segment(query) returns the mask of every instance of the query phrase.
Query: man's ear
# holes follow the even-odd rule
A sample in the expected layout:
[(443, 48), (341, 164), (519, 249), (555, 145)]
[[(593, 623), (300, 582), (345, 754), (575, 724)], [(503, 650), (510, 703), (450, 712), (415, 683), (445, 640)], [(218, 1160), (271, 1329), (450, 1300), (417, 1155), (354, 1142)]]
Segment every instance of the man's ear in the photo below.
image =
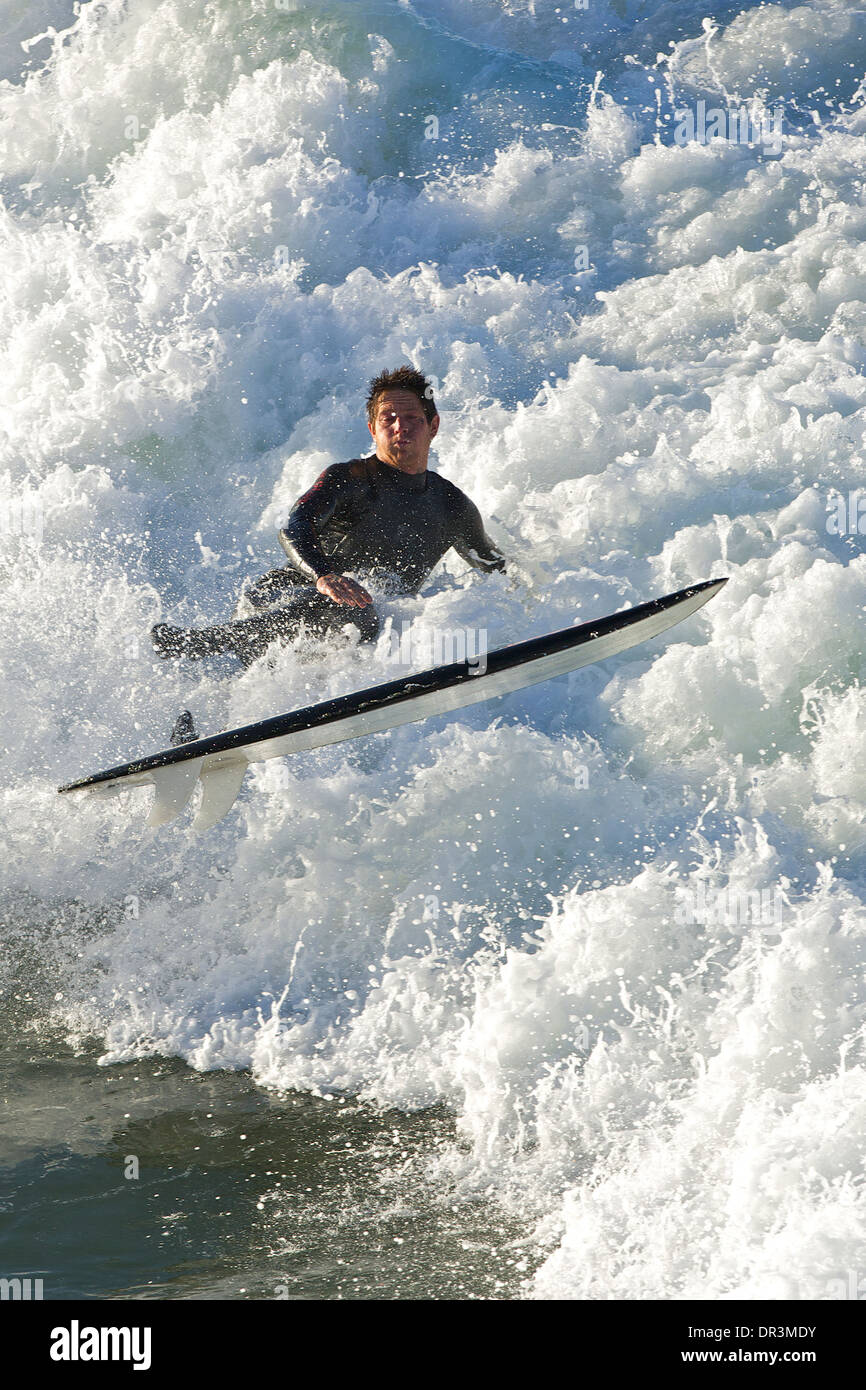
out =
[(437, 412), (430, 423), (431, 439), (435, 437), (438, 432), (440, 422), (440, 418)]
[(370, 433), (373, 438), (375, 438), (375, 434), (374, 425), (368, 420), (367, 422)]

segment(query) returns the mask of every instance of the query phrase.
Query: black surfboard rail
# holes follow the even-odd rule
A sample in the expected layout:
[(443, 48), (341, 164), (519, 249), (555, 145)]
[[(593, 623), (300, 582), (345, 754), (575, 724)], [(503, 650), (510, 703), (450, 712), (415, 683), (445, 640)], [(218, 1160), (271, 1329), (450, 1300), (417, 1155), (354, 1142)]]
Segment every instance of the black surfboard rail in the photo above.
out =
[(338, 697), (245, 726), (212, 735), (122, 764), (59, 787), (58, 793), (82, 790), (125, 776), (143, 773), (310, 729), (371, 710), (392, 707), (429, 691), (444, 690), (468, 681), (483, 680), (495, 672), (516, 667), (563, 650), (578, 647), (597, 638), (628, 627), (667, 610), (706, 590), (722, 588), (727, 578), (709, 580), (605, 617), (487, 652), (483, 669), (472, 659), (451, 663)]

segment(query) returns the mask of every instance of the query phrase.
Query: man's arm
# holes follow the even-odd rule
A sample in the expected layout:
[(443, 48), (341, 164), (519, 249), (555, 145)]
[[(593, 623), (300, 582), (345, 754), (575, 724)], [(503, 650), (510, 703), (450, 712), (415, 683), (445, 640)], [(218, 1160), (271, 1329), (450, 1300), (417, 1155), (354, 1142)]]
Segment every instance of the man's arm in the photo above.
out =
[(479, 510), (464, 494), (464, 504), (460, 520), (458, 536), (453, 542), (453, 547), (461, 557), (474, 567), (485, 571), (504, 570), (506, 566), (506, 559), (486, 534)]
[(280, 543), (292, 565), (316, 585), (317, 590), (338, 603), (362, 607), (372, 602), (371, 596), (351, 578), (344, 577), (338, 562), (324, 553), (319, 540), (319, 530), (333, 515), (339, 505), (349, 495), (350, 483), (345, 465), (333, 465), (323, 471), (313, 485), (293, 506), (286, 524), (279, 532)]
[(333, 465), (323, 471), (313, 485), (293, 506), (286, 524), (279, 532), (280, 543), (292, 565), (313, 582), (324, 576), (339, 573), (339, 565), (322, 550), (317, 530), (332, 517), (341, 500), (346, 496), (347, 490), (344, 472), (340, 465)]

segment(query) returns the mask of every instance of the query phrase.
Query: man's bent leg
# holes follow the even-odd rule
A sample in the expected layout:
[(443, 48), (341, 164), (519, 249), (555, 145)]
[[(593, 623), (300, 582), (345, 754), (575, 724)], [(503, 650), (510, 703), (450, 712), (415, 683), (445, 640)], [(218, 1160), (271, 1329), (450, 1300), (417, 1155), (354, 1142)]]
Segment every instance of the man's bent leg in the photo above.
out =
[(358, 628), (361, 641), (374, 641), (379, 631), (379, 619), (372, 605), (361, 609), (337, 603), (307, 586), (286, 604), (273, 607), (259, 615), (220, 626), (186, 631), (161, 624), (152, 630), (152, 641), (163, 657), (186, 656), (192, 659), (228, 652), (235, 655), (247, 666), (260, 657), (271, 642), (279, 638), (293, 640), (298, 636), (302, 625), (316, 636), (326, 636), (350, 623)]
[(291, 603), (292, 599), (300, 594), (310, 593), (310, 582), (290, 568), (283, 566), (275, 569), (265, 574), (246, 587), (242, 593), (233, 616), (237, 620), (255, 616), (273, 606)]
[(276, 606), (255, 617), (234, 622), (229, 627), (233, 644), (232, 648), (246, 666), (261, 656), (272, 641), (277, 639), (294, 640), (299, 636), (302, 626), (313, 635), (323, 637), (340, 630), (348, 624), (358, 627), (361, 641), (375, 641), (379, 630), (379, 619), (372, 605), (361, 609), (337, 603), (310, 587), (299, 593), (288, 603)]

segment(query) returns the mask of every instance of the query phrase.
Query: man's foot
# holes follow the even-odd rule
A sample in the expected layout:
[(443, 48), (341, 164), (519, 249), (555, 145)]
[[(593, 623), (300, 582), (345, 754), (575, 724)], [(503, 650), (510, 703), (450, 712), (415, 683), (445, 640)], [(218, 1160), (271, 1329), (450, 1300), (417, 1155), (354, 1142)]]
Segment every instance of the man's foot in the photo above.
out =
[(189, 710), (185, 710), (177, 717), (170, 739), (171, 746), (177, 746), (197, 740), (198, 736), (194, 723), (193, 716)]
[(151, 641), (159, 656), (164, 659), (183, 656), (186, 652), (188, 635), (185, 630), (161, 623), (154, 626), (151, 630)]

